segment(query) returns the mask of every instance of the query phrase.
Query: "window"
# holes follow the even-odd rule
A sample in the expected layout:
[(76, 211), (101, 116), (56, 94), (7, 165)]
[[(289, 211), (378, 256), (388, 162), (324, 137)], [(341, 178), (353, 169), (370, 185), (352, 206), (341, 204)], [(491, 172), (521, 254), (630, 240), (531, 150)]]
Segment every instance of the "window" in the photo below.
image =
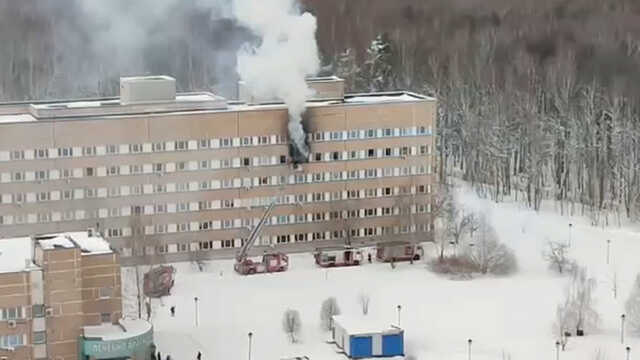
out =
[(231, 166), (231, 160), (229, 159), (224, 159), (222, 160), (221, 161), (221, 168), (230, 168)]
[(315, 153), (314, 154), (314, 160), (317, 161), (322, 161), (322, 153), (318, 152), (317, 152)]
[(224, 219), (222, 222), (222, 228), (224, 229), (228, 229), (233, 228), (233, 220), (231, 219)]
[(280, 158), (280, 164), (286, 164), (287, 160), (286, 155), (281, 155)]
[(36, 149), (34, 152), (34, 157), (37, 159), (44, 159), (49, 157), (48, 150), (49, 149)]
[(187, 163), (185, 162), (177, 162), (176, 165), (176, 170), (179, 171), (185, 171), (187, 168)]
[(111, 314), (109, 313), (101, 313), (101, 322), (104, 323), (111, 323)]
[(393, 129), (391, 128), (387, 128), (383, 129), (383, 135), (384, 137), (388, 137), (393, 136)]
[(109, 210), (109, 217), (119, 217), (120, 215), (121, 209), (119, 208), (112, 208), (110, 209)]
[(333, 140), (342, 140), (342, 132), (340, 131), (334, 131), (330, 133), (330, 139)]
[(131, 188), (131, 193), (134, 195), (139, 195), (143, 194), (143, 186), (140, 184), (136, 184), (138, 185), (132, 185)]
[(289, 243), (290, 241), (290, 235), (278, 235), (276, 239), (276, 240), (278, 244), (283, 243)]
[(365, 133), (365, 138), (372, 138), (376, 137), (376, 130), (374, 129), (367, 129)]
[(36, 318), (40, 318), (45, 316), (45, 306), (42, 304), (37, 304), (32, 306), (32, 317)]
[(347, 198), (350, 199), (355, 199), (359, 198), (359, 191), (357, 190), (349, 190), (347, 194), (348, 195)]
[(24, 172), (15, 172), (11, 174), (11, 180), (14, 181), (23, 181), (25, 180), (25, 176)]
[(305, 183), (306, 181), (306, 176), (303, 174), (296, 174), (295, 181), (296, 185), (297, 184)]
[(96, 154), (96, 147), (94, 146), (86, 146), (88, 147), (83, 147), (82, 152), (83, 156), (95, 156)]
[(58, 148), (58, 157), (71, 157), (73, 152), (72, 149), (73, 148)]
[(189, 223), (180, 223), (182, 224), (178, 224), (178, 232), (185, 232), (189, 231)]
[(143, 147), (142, 144), (130, 144), (129, 147), (130, 153), (140, 153), (143, 151)]
[(393, 191), (391, 187), (386, 187), (384, 188), (383, 189), (383, 196), (391, 196), (393, 195)]
[(317, 132), (315, 133), (314, 134), (314, 140), (317, 141), (323, 141), (324, 139), (324, 132)]
[(365, 217), (370, 217), (375, 216), (376, 212), (375, 213), (375, 209), (371, 209), (371, 208), (369, 209), (365, 209)]
[(64, 211), (62, 215), (62, 219), (65, 221), (75, 220), (74, 219), (74, 211), (70, 210), (66, 211)]
[(12, 307), (8, 308), (0, 309), (0, 319), (3, 320), (14, 320), (23, 318), (23, 311), (22, 307)]
[(99, 298), (111, 298), (113, 295), (113, 288), (111, 287), (102, 287), (100, 288), (99, 289), (99, 295), (98, 293)]
[(405, 146), (400, 148), (400, 155), (405, 156), (409, 154), (409, 148)]
[(250, 158), (246, 157), (242, 158), (242, 166), (250, 166)]
[(52, 221), (51, 220), (51, 214), (49, 213), (38, 213), (37, 216), (37, 222), (43, 223)]
[(350, 151), (349, 155), (349, 159), (356, 159), (360, 156), (358, 156), (358, 151)]
[(343, 153), (336, 151), (335, 151), (331, 153), (331, 157), (333, 161), (336, 161), (341, 160), (341, 154)]
[(392, 148), (385, 148), (384, 151), (384, 155), (385, 157), (389, 157), (392, 156), (393, 153)]
[(183, 140), (184, 141), (176, 141), (175, 144), (175, 150), (178, 151), (184, 151), (188, 150), (188, 142)]
[(359, 138), (359, 131), (357, 130), (351, 130), (350, 132), (349, 130), (348, 137), (350, 139), (355, 139)]
[(120, 153), (119, 152), (119, 147), (116, 145), (111, 144), (106, 146), (106, 153), (111, 155)]
[(167, 211), (167, 205), (165, 204), (156, 204), (154, 207), (154, 213), (159, 214), (168, 212)]
[(258, 145), (265, 145), (269, 144), (269, 137), (267, 136), (261, 136), (259, 137), (258, 138)]
[(200, 169), (209, 169), (210, 167), (210, 162), (207, 160), (203, 160), (201, 161), (200, 162)]
[(177, 211), (180, 212), (185, 212), (189, 211), (189, 203), (187, 202), (182, 202), (177, 204)]
[(162, 193), (166, 192), (166, 185), (164, 184), (155, 184), (154, 187), (154, 193)]
[(39, 331), (37, 332), (33, 332), (32, 340), (33, 344), (42, 344), (46, 343), (46, 331)]
[(48, 192), (40, 192), (38, 193), (37, 194), (37, 201), (41, 202), (44, 201), (49, 201), (50, 199), (50, 193)]
[(206, 250), (211, 249), (213, 248), (212, 241), (206, 241), (202, 242), (199, 242), (199, 246), (200, 250)]
[(368, 149), (367, 152), (367, 156), (368, 158), (372, 158), (375, 157), (375, 153), (376, 153), (375, 149)]
[(234, 247), (234, 241), (232, 240), (221, 240), (221, 247), (224, 248), (229, 248)]
[(107, 175), (112, 176), (120, 175), (119, 174), (119, 166), (111, 166), (107, 168)]
[(180, 183), (176, 184), (176, 191), (179, 192), (185, 192), (189, 190), (189, 186), (188, 183)]
[(14, 201), (19, 204), (22, 203), (24, 203), (26, 197), (24, 193), (18, 193), (14, 194)]
[(330, 176), (331, 180), (334, 181), (338, 181), (342, 179), (342, 172), (338, 171), (336, 172), (332, 172)]
[(375, 178), (376, 176), (376, 169), (366, 169), (365, 173), (365, 177), (368, 178)]
[(211, 144), (211, 141), (208, 139), (201, 139), (198, 143), (199, 150), (200, 149), (206, 149), (210, 148)]
[(325, 233), (323, 232), (316, 232), (312, 234), (312, 239), (315, 240), (324, 240), (325, 238)]
[(156, 173), (162, 173), (164, 170), (164, 164), (162, 163), (157, 163), (153, 164), (153, 171)]
[(376, 190), (375, 188), (373, 189), (366, 189), (365, 192), (365, 197), (370, 198), (376, 197)]
[(155, 152), (161, 152), (165, 151), (166, 147), (164, 142), (159, 142), (157, 143), (153, 143), (152, 146), (152, 151)]
[(230, 138), (222, 138), (220, 142), (221, 147), (231, 147), (232, 145), (232, 139)]
[(107, 230), (107, 236), (111, 238), (112, 237), (122, 237), (122, 229), (118, 228), (111, 228)]
[(313, 182), (320, 182), (324, 181), (324, 173), (313, 173)]
[(14, 335), (10, 335), (0, 336), (0, 348), (11, 349), (24, 345), (24, 336), (21, 334), (18, 334)]
[(97, 192), (96, 189), (91, 188), (87, 188), (86, 190), (85, 188), (85, 197), (88, 198), (95, 198), (97, 196)]
[(48, 178), (48, 171), (44, 170), (39, 170), (35, 172), (35, 179), (39, 181), (42, 180), (47, 180)]
[(314, 213), (313, 216), (313, 221), (316, 222), (320, 221), (324, 221), (324, 213)]
[(307, 234), (305, 233), (301, 233), (303, 234), (295, 234), (295, 241), (298, 242), (302, 242), (307, 241)]
[(11, 151), (10, 155), (10, 159), (13, 160), (23, 160), (24, 158), (24, 151), (20, 150), (21, 151)]
[(94, 168), (88, 167), (84, 169), (84, 176), (89, 177), (91, 177), (95, 175), (95, 171)]
[(243, 137), (241, 143), (244, 146), (248, 146), (252, 145), (252, 138), (250, 137)]

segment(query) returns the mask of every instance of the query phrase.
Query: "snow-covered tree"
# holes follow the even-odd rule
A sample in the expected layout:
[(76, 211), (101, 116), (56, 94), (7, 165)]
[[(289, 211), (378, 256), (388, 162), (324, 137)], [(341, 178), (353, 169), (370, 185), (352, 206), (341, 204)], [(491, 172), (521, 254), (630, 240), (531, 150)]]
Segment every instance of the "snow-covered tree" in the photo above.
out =
[(640, 334), (640, 273), (636, 277), (633, 287), (629, 296), (625, 304), (626, 318), (628, 322), (629, 326), (634, 333)]
[(587, 270), (583, 267), (579, 267), (573, 272), (569, 285), (565, 291), (565, 296), (562, 303), (557, 307), (556, 316), (556, 320), (554, 327), (558, 332), (563, 349), (564, 350), (567, 340), (565, 332), (571, 333), (575, 328), (575, 333), (582, 331), (590, 332), (596, 330), (599, 325), (599, 315), (596, 311), (593, 296), (596, 285), (595, 279), (587, 276)]
[(342, 52), (336, 55), (334, 61), (334, 74), (345, 80), (345, 91), (353, 92), (357, 92), (356, 82), (360, 69), (358, 66), (356, 57), (355, 52), (352, 48), (347, 48)]
[(300, 332), (302, 326), (299, 313), (297, 310), (289, 309), (284, 312), (283, 318), (283, 329), (285, 333), (289, 336), (292, 343), (297, 343), (297, 338)]
[(479, 233), (475, 242), (466, 247), (465, 255), (478, 271), (483, 274), (509, 275), (517, 270), (517, 260), (513, 251), (505, 245), (499, 241), (497, 234), (486, 218), (482, 217), (479, 223)]
[(393, 50), (387, 35), (385, 34), (379, 34), (370, 44), (366, 52), (366, 57), (358, 75), (358, 84), (360, 88), (371, 92), (388, 91), (393, 89), (395, 85), (395, 77), (393, 71)]
[(340, 310), (337, 301), (335, 297), (330, 297), (322, 302), (320, 315), (322, 328), (326, 330), (331, 330), (332, 324), (332, 316), (340, 314)]
[(569, 251), (569, 247), (566, 243), (562, 242), (548, 242), (548, 248), (543, 254), (544, 258), (548, 261), (550, 268), (557, 272), (561, 274), (571, 272), (576, 266), (575, 262), (568, 257)]

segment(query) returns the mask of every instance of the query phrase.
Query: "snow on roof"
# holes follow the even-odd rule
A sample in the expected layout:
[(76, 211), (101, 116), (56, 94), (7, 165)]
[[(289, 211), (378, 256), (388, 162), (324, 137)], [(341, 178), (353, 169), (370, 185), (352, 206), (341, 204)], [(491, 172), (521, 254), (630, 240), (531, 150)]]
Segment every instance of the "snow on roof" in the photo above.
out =
[(19, 272), (35, 267), (32, 260), (31, 242), (31, 238), (27, 237), (0, 239), (0, 273)]
[(63, 234), (59, 234), (61, 235), (55, 237), (38, 240), (39, 245), (45, 250), (51, 250), (57, 248), (63, 248), (67, 249), (71, 248), (75, 248), (75, 244), (67, 237)]
[(42, 235), (38, 237), (38, 242), (42, 248), (48, 250), (53, 249), (56, 247), (69, 248), (73, 248), (77, 245), (81, 250), (83, 255), (91, 255), (112, 253), (109, 243), (101, 236), (95, 233), (90, 236), (87, 231), (81, 231), (79, 232), (72, 232)]
[(333, 317), (334, 323), (344, 329), (349, 335), (359, 335), (381, 333), (398, 333), (402, 331), (402, 329), (388, 322), (381, 321), (368, 316), (358, 316), (336, 315)]
[(24, 122), (33, 122), (37, 120), (31, 115), (29, 114), (17, 114), (15, 115), (4, 115), (0, 116), (0, 123), (5, 123)]
[(152, 325), (147, 321), (140, 319), (120, 319), (118, 325), (108, 324), (103, 324), (95, 326), (85, 326), (83, 329), (85, 338), (96, 338), (105, 341), (119, 340), (126, 339), (142, 335), (151, 330)]
[(370, 103), (393, 102), (422, 101), (429, 98), (411, 94), (406, 92), (401, 93), (381, 94), (360, 94), (353, 96), (349, 96), (345, 97), (345, 103)]

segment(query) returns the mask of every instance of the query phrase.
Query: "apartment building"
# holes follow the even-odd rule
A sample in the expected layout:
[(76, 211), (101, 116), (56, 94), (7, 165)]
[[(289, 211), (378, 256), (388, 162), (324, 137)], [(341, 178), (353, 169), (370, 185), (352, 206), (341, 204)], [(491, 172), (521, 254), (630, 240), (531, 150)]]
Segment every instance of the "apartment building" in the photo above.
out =
[(235, 252), (271, 201), (278, 203), (257, 245), (274, 245), (286, 249), (348, 242), (363, 244), (390, 237), (421, 241), (432, 240), (431, 198), (435, 190), (435, 99), (407, 92), (344, 95), (342, 80), (335, 77), (312, 79), (308, 83), (317, 93), (308, 100), (303, 122), (311, 152), (307, 163), (292, 165), (287, 128), (288, 110), (277, 98), (262, 102), (240, 92), (246, 100), (230, 101), (210, 93), (177, 94), (168, 77), (123, 78), (121, 98), (76, 101), (4, 104), (0, 108), (0, 236), (67, 231), (80, 228), (96, 228), (123, 257), (162, 255), (172, 260)]
[(114, 358), (130, 356), (141, 358), (147, 352), (152, 341), (152, 329), (150, 324), (142, 320), (122, 320), (119, 257), (103, 238), (86, 232), (75, 232), (18, 238), (0, 239), (0, 359), (9, 360), (43, 359), (60, 360), (86, 358)]

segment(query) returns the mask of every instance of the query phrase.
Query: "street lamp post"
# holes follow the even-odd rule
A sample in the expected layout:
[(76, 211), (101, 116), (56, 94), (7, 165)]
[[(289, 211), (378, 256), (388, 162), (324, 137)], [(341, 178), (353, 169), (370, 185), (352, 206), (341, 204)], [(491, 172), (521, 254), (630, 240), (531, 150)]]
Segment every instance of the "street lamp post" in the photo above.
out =
[(198, 297), (194, 297), (195, 309), (195, 325), (197, 328), (198, 324), (198, 301), (199, 301)]
[(401, 305), (397, 305), (397, 312), (398, 322), (398, 326), (400, 326), (400, 322), (401, 316), (400, 318), (401, 312)]
[(472, 339), (468, 339), (467, 344), (468, 342), (468, 360), (471, 360), (471, 351)]
[(556, 349), (556, 360), (559, 360), (560, 348), (560, 341), (557, 340), (555, 343)]
[(622, 314), (621, 317), (621, 344), (624, 344), (624, 333), (625, 317), (626, 317), (625, 314)]
[(251, 332), (248, 333), (249, 347), (248, 356), (248, 360), (251, 360), (251, 351), (252, 339), (253, 333)]
[(610, 245), (611, 241), (609, 238), (607, 241), (606, 258), (606, 263), (609, 264), (610, 262)]
[(569, 237), (568, 246), (571, 247), (571, 235), (572, 225), (574, 224), (570, 223), (569, 224)]
[(628, 345), (626, 348), (626, 360), (629, 360), (630, 358), (630, 351), (631, 349)]

